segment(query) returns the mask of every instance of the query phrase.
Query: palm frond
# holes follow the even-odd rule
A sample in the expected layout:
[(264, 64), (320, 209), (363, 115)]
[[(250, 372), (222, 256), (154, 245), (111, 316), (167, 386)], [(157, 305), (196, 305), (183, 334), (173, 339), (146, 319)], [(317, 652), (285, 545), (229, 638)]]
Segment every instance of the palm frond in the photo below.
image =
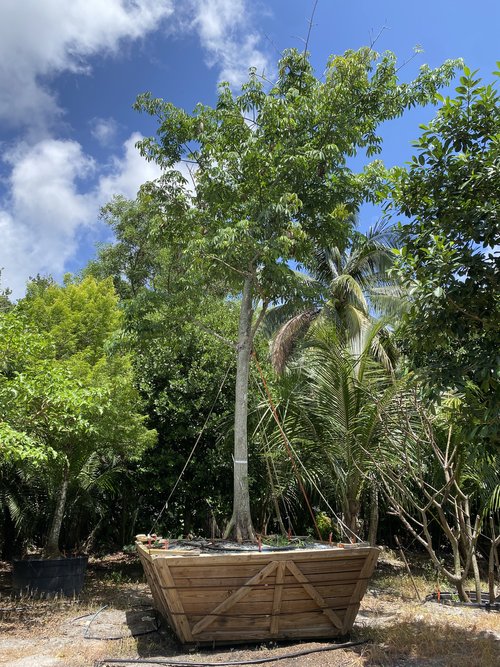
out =
[(271, 361), (274, 368), (278, 374), (282, 373), (288, 360), (289, 360), (294, 350), (299, 339), (304, 336), (311, 324), (318, 315), (319, 311), (317, 309), (302, 312), (285, 322), (278, 331), (271, 344)]

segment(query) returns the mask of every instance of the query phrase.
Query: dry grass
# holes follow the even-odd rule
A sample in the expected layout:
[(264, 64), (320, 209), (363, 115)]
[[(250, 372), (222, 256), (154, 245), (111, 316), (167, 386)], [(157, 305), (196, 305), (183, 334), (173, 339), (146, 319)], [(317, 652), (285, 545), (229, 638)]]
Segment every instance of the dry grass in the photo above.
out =
[[(10, 597), (8, 572), (0, 573), (0, 608), (11, 610), (0, 612), (0, 665), (7, 667), (92, 667), (96, 661), (109, 657), (119, 658), (160, 656), (212, 662), (259, 658), (289, 653), (304, 648), (325, 645), (319, 643), (271, 646), (238, 647), (234, 650), (229, 649), (192, 651), (178, 646), (168, 628), (136, 638), (129, 636), (134, 627), (133, 614), (150, 616), (150, 594), (135, 559), (114, 559), (92, 563), (84, 593), (79, 601), (55, 600), (14, 599)], [(432, 603), (418, 604), (412, 581), (396, 558), (383, 559), (363, 601), (352, 638), (369, 640), (363, 646), (347, 650), (311, 654), (302, 658), (286, 659), (278, 663), (280, 667), (367, 667), (376, 665), (386, 667), (498, 667), (500, 663), (500, 613), (460, 607), (448, 607)], [(415, 581), (422, 598), (436, 588), (433, 573), (415, 569)], [(98, 612), (105, 604), (108, 608), (93, 620), (90, 635), (103, 637), (122, 636), (120, 640), (110, 641), (84, 638), (91, 616), (80, 617)]]

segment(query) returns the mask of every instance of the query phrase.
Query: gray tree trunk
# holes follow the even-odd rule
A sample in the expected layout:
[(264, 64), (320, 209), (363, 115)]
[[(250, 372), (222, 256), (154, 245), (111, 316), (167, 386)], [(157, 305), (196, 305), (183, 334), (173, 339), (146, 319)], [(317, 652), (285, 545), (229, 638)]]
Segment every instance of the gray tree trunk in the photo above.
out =
[(252, 347), (253, 291), (254, 275), (247, 275), (244, 282), (239, 320), (235, 398), (234, 439), (234, 488), (233, 511), (232, 517), (225, 531), (225, 538), (231, 537), (240, 542), (244, 540), (255, 540), (255, 535), (250, 512), (250, 505), (248, 481), (248, 453), (247, 430), (249, 373)]
[(370, 546), (376, 546), (376, 541), (378, 529), (379, 517), (379, 498), (378, 489), (375, 483), (372, 483), (370, 491), (371, 504), (370, 511), (370, 522), (369, 526), (368, 539)]
[(66, 462), (64, 465), (60, 489), (57, 498), (52, 522), (44, 552), (44, 556), (47, 558), (55, 558), (61, 555), (59, 548), (59, 541), (62, 524), (64, 516), (69, 478), (69, 467)]

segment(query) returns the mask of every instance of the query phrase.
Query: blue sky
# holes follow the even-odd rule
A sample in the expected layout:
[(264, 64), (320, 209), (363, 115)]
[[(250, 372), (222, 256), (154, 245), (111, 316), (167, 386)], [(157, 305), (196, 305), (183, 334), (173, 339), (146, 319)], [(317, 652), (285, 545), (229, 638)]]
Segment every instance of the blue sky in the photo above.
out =
[[(155, 131), (152, 120), (131, 110), (137, 94), (148, 90), (189, 110), (199, 101), (210, 104), (215, 101), (217, 81), (227, 78), (236, 89), (250, 65), (272, 77), (279, 52), (290, 46), (303, 48), (314, 0), (62, 0), (0, 0), (0, 267), (4, 267), (2, 282), (20, 296), (29, 275), (51, 273), (57, 280), (67, 271), (79, 271), (94, 253), (95, 242), (109, 239), (109, 233), (99, 221), (99, 208), (117, 192), (133, 198), (140, 184), (158, 175), (156, 167), (143, 161), (134, 146), (138, 139)], [(500, 1), (480, 0), (474, 3), (446, 0), (422, 0), (412, 3), (400, 0), (358, 1), (318, 0), (309, 45), (316, 71), (320, 75), (329, 55), (365, 46), (378, 35), (375, 49), (394, 51), (402, 63), (411, 58), (415, 45), (421, 45), (423, 52), (400, 69), (401, 80), (409, 80), (425, 62), (434, 67), (448, 58), (462, 57), (488, 81), (499, 57)], [(382, 128), (385, 141), (382, 157), (387, 165), (402, 164), (412, 155), (411, 140), (419, 136), (418, 124), (432, 118), (433, 109), (418, 110)], [(377, 213), (368, 208), (362, 210), (361, 227), (374, 223)]]

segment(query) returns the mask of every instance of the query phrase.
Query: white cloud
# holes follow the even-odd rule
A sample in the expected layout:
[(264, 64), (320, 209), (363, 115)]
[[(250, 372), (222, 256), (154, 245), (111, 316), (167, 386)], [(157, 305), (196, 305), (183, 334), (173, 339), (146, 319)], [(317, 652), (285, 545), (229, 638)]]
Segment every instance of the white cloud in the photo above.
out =
[[(76, 256), (80, 235), (97, 223), (99, 208), (115, 194), (120, 193), (132, 199), (141, 184), (160, 175), (157, 166), (142, 159), (134, 146), (140, 135), (134, 132), (123, 144), (123, 155), (110, 157), (106, 166), (98, 165), (77, 141), (57, 139), (57, 123), (64, 113), (51, 86), (51, 78), (63, 72), (88, 73), (90, 58), (100, 54), (117, 53), (124, 39), (135, 40), (163, 27), (179, 34), (185, 32), (197, 33), (209, 66), (219, 69), (220, 77), (237, 86), (245, 79), (250, 65), (262, 72), (268, 64), (260, 48), (260, 38), (252, 28), (251, 4), (249, 0), (72, 0), (0, 0), (0, 122), (4, 127), (24, 132), (23, 140), (18, 136), (14, 148), (2, 156), (8, 172), (0, 175), (6, 195), (0, 194), (0, 268), (4, 266), (3, 284), (11, 287), (16, 297), (22, 295), (28, 275), (48, 273), (60, 278), (70, 260)], [(90, 123), (92, 136), (103, 146), (108, 147), (116, 141), (117, 125), (111, 118), (94, 118)], [(186, 165), (180, 165), (180, 169), (190, 181)]]
[[(23, 293), (27, 278), (31, 275), (51, 273), (56, 279), (61, 277), (68, 261), (74, 257), (78, 247), (78, 234), (97, 223), (100, 207), (116, 193), (134, 199), (141, 184), (159, 176), (159, 168), (141, 158), (134, 145), (142, 136), (134, 133), (124, 144), (122, 157), (114, 156), (105, 174), (77, 142), (52, 139), (43, 140), (32, 146), (22, 145), (6, 157), (11, 167), (8, 196), (0, 205), (0, 267), (5, 267), (1, 282), (12, 289), (16, 298)], [(95, 185), (82, 194), (79, 190), (80, 180), (93, 177)]]
[(0, 120), (15, 125), (39, 125), (39, 130), (61, 113), (55, 97), (47, 83), (47, 77), (65, 71), (86, 71), (86, 58), (102, 52), (115, 52), (123, 39), (137, 39), (158, 28), (160, 22), (172, 14), (173, 10), (172, 0), (32, 0), (3, 0), (0, 4)]
[(251, 5), (249, 0), (186, 0), (182, 3), (168, 0), (3, 0), (0, 3), (0, 120), (13, 126), (30, 127), (31, 132), (39, 135), (64, 113), (50, 87), (50, 76), (64, 72), (89, 72), (88, 58), (99, 54), (116, 52), (124, 39), (136, 40), (157, 29), (162, 25), (169, 26), (171, 31), (196, 31), (207, 54), (207, 64), (220, 68), (220, 78), (229, 80), (235, 87), (244, 80), (251, 65), (261, 71), (267, 68), (267, 60), (259, 46), (260, 37), (252, 28)]
[(114, 118), (93, 118), (90, 122), (91, 130), (91, 134), (97, 142), (103, 146), (107, 146), (115, 141), (118, 131), (118, 124)]
[(161, 172), (157, 165), (142, 158), (139, 152), (135, 147), (136, 143), (144, 137), (139, 133), (133, 133), (124, 143), (124, 153), (123, 158), (113, 157), (112, 161), (112, 165), (107, 175), (101, 177), (99, 182), (98, 191), (98, 200), (103, 203), (111, 199), (114, 194), (121, 194), (131, 199), (135, 198), (139, 188), (144, 182), (153, 180), (159, 177)]
[(247, 77), (249, 67), (255, 67), (259, 74), (269, 69), (269, 65), (266, 55), (259, 47), (260, 37), (251, 27), (251, 4), (246, 0), (191, 0), (192, 24), (199, 36), (201, 44), (208, 54), (207, 63), (211, 66), (218, 66), (220, 70), (220, 80), (226, 80), (236, 87), (240, 85)]

